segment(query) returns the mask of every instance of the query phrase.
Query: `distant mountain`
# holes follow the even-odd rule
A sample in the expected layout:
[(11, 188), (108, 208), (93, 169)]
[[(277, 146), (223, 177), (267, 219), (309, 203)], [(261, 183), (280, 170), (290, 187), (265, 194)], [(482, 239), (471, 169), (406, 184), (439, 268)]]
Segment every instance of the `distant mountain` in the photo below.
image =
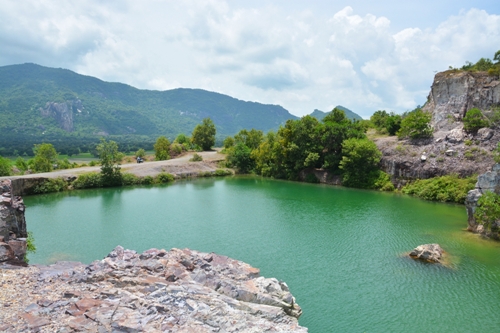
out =
[(140, 138), (151, 140), (163, 134), (173, 140), (179, 132), (190, 135), (195, 126), (201, 122), (203, 118), (209, 117), (215, 122), (218, 138), (236, 134), (239, 130), (255, 128), (266, 132), (270, 130), (277, 129), (289, 119), (298, 119), (281, 106), (242, 101), (223, 94), (197, 89), (176, 89), (164, 91), (141, 90), (125, 84), (105, 82), (93, 77), (81, 75), (65, 69), (48, 68), (34, 64), (24, 64), (0, 67), (0, 148), (10, 142), (64, 142), (68, 140), (88, 140), (97, 141), (99, 137), (104, 136), (125, 141), (136, 141)]
[[(362, 120), (362, 117), (350, 110), (342, 106), (338, 105), (339, 106), (334, 107), (344, 111), (346, 115), (347, 118), (354, 120)], [(315, 117), (316, 119), (321, 120), (329, 113), (332, 111), (326, 112), (315, 109), (311, 114), (311, 116)]]

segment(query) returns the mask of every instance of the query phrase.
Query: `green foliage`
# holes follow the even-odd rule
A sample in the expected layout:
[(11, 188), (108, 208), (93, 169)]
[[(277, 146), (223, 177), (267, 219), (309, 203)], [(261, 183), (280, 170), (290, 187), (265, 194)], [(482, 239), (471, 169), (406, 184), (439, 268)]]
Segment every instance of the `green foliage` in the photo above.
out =
[(464, 129), (469, 132), (477, 132), (480, 128), (487, 127), (488, 127), (489, 123), (488, 119), (482, 114), (481, 110), (480, 110), (476, 108), (471, 108), (473, 109), (468, 110), (466, 114), (463, 119)]
[(168, 160), (170, 157), (169, 153), (170, 149), (170, 143), (168, 139), (164, 136), (159, 136), (161, 137), (158, 137), (155, 144), (154, 143), (155, 156), (155, 161)]
[(163, 172), (162, 172), (155, 177), (155, 183), (162, 184), (171, 182), (175, 180), (175, 177), (171, 174)]
[(373, 141), (366, 139), (349, 138), (342, 143), (343, 150), (342, 155), (342, 159), (339, 166), (343, 171), (343, 185), (351, 187), (364, 188), (373, 188), (375, 183), (379, 176), (378, 171), (378, 165), (382, 155)]
[(182, 153), (184, 149), (184, 146), (181, 144), (175, 142), (170, 145), (170, 151), (171, 155), (178, 155)]
[(230, 136), (229, 136), (224, 139), (223, 144), (224, 149), (228, 149), (234, 146), (235, 142), (234, 138)]
[(41, 183), (37, 185), (33, 188), (33, 193), (38, 194), (57, 192), (63, 191), (67, 189), (67, 183), (61, 178), (50, 178), (46, 179)]
[(251, 156), (252, 150), (242, 142), (239, 142), (231, 149), (226, 158), (229, 164), (237, 169), (239, 173), (248, 173), (254, 168), (255, 164), (254, 160)]
[(0, 177), (3, 176), (10, 176), (12, 173), (12, 168), (10, 160), (2, 157), (1, 155), (0, 158)]
[(118, 146), (116, 142), (112, 141), (107, 141), (101, 137), (101, 142), (96, 148), (99, 156), (99, 160), (101, 165), (102, 185), (105, 186), (117, 186), (121, 185), (122, 181), (122, 176), (120, 170), (120, 164), (123, 157), (123, 154), (118, 151)]
[(474, 213), (474, 217), (478, 223), (482, 224), (486, 231), (490, 230), (494, 237), (498, 238), (498, 234), (500, 230), (500, 195), (487, 191), (478, 200), (476, 209)]
[(26, 239), (26, 255), (24, 259), (25, 263), (29, 263), (29, 259), (27, 257), (28, 254), (32, 253), (32, 254), (36, 253), (37, 249), (35, 244), (35, 240), (32, 232), (30, 231), (28, 232), (28, 236)]
[(76, 180), (72, 183), (73, 188), (77, 189), (94, 188), (102, 187), (103, 186), (102, 177), (100, 173), (83, 173), (85, 174), (80, 174)]
[(487, 71), (489, 75), (496, 76), (500, 76), (500, 50), (495, 52), (493, 60), (497, 62), (495, 64), (491, 59), (485, 58), (481, 58), (474, 64), (469, 61), (466, 61), (466, 64), (460, 69), (468, 71)]
[(138, 149), (135, 153), (135, 157), (137, 157), (144, 158), (146, 154), (145, 150), (142, 148)]
[(193, 144), (200, 146), (202, 150), (207, 151), (211, 150), (211, 148), (215, 143), (216, 128), (213, 122), (210, 118), (203, 119), (201, 126), (199, 123), (194, 129), (192, 135), (192, 140)]
[(372, 187), (373, 189), (377, 189), (383, 191), (394, 191), (395, 189), (394, 184), (391, 182), (390, 177), (388, 174), (382, 171), (378, 171), (378, 176), (374, 182)]
[(214, 176), (218, 176), (219, 177), (232, 175), (232, 172), (230, 170), (224, 169), (216, 169), (214, 173)]
[(182, 145), (183, 144), (189, 144), (190, 140), (185, 134), (181, 133), (180, 135), (179, 133), (174, 141), (175, 142)]
[(238, 131), (238, 133), (234, 136), (234, 144), (237, 144), (241, 143), (245, 145), (252, 150), (257, 148), (262, 142), (264, 138), (263, 132), (259, 130), (253, 129), (252, 128), (249, 132), (245, 129)]
[(458, 203), (463, 204), (469, 190), (473, 190), (478, 177), (459, 178), (457, 175), (448, 175), (439, 177), (414, 181), (401, 189), (403, 193), (412, 195), (426, 200)]
[(399, 130), (401, 126), (402, 117), (392, 112), (388, 113), (384, 110), (378, 110), (371, 116), (370, 120), (373, 125), (377, 131), (377, 132), (382, 133), (386, 133), (392, 136), (396, 134)]
[(40, 144), (35, 144), (33, 150), (35, 155), (31, 167), (33, 171), (37, 173), (42, 172), (49, 172), (53, 170), (53, 166), (57, 161), (58, 155), (55, 149), (52, 144), (46, 143)]
[(203, 157), (200, 155), (196, 153), (194, 153), (192, 157), (189, 161), (196, 162), (203, 161)]
[(413, 139), (426, 138), (432, 137), (432, 129), (430, 125), (431, 115), (430, 113), (425, 112), (418, 108), (415, 110), (410, 112), (404, 116), (402, 120), (400, 129), (397, 134), (399, 138), (409, 138)]
[(25, 159), (19, 156), (15, 161), (15, 166), (23, 173), (27, 171), (28, 169), (28, 164)]
[(122, 185), (124, 186), (139, 185), (143, 183), (143, 179), (133, 174), (129, 173), (123, 173), (122, 176)]
[(310, 183), (319, 183), (320, 181), (316, 176), (314, 173), (309, 173), (307, 174), (306, 174), (305, 178), (305, 182)]
[(147, 176), (143, 177), (141, 184), (142, 183), (144, 185), (149, 185), (153, 184), (155, 180), (154, 179), (152, 176)]

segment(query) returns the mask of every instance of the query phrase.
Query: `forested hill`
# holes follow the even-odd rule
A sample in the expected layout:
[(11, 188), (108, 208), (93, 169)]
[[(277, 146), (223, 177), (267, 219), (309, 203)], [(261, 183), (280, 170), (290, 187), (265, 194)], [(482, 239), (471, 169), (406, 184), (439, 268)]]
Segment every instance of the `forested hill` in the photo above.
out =
[[(356, 113), (352, 111), (347, 108), (340, 105), (334, 107), (341, 110), (345, 112), (346, 117), (352, 120), (362, 120), (362, 117), (360, 116)], [(316, 119), (321, 120), (329, 113), (332, 111), (326, 112), (316, 109), (311, 113), (311, 116), (315, 117)]]
[(99, 136), (107, 135), (120, 141), (137, 141), (138, 138), (149, 139), (164, 135), (172, 139), (179, 133), (190, 135), (195, 125), (201, 122), (203, 118), (210, 117), (215, 123), (219, 137), (236, 134), (240, 130), (254, 128), (266, 132), (272, 129), (276, 129), (287, 120), (296, 118), (281, 106), (242, 101), (229, 96), (198, 89), (176, 89), (165, 91), (140, 90), (125, 84), (105, 82), (93, 77), (81, 75), (68, 70), (43, 67), (35, 64), (24, 64), (0, 67), (0, 148), (8, 143), (23, 142), (64, 142), (75, 140), (89, 140), (96, 141)]

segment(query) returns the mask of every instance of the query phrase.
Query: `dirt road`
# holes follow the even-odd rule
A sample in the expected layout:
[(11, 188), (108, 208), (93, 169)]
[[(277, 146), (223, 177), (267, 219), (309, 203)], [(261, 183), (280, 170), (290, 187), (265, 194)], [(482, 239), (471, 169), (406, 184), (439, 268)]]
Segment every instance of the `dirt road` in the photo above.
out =
[[(225, 155), (221, 154), (217, 151), (210, 151), (206, 152), (198, 152), (197, 154), (202, 156), (203, 161), (199, 162), (190, 162), (189, 159), (191, 159), (194, 153), (189, 153), (178, 158), (163, 161), (145, 162), (140, 164), (134, 163), (125, 164), (121, 165), (122, 172), (130, 173), (140, 177), (149, 176), (154, 176), (162, 172), (165, 172), (180, 176), (187, 174), (193, 174), (205, 171), (214, 171), (217, 167), (217, 162), (225, 159)], [(33, 178), (43, 177), (46, 178), (51, 178), (77, 176), (83, 173), (100, 171), (100, 165), (93, 167), (84, 167), (72, 169), (58, 170), (47, 173), (42, 173), (5, 177), (0, 177), (0, 179)]]

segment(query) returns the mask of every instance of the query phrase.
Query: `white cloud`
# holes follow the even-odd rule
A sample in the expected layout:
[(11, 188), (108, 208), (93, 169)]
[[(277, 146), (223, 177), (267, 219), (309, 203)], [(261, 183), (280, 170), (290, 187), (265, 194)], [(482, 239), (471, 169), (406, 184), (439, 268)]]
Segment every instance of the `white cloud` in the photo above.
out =
[(404, 111), (424, 102), (436, 70), (446, 70), (449, 65), (460, 67), (466, 60), (475, 61), (482, 57), (492, 57), (500, 44), (500, 16), (477, 9), (451, 13), (435, 26), (407, 26), (396, 31), (391, 21), (397, 18), (371, 14), (356, 7), (346, 6), (329, 13), (327, 6), (323, 12), (316, 7), (295, 4), (289, 8), (279, 4), (269, 4), (237, 6), (234, 2), (192, 0), (184, 1), (162, 0), (141, 2), (135, 1), (108, 1), (64, 2), (47, 0), (35, 1), (2, 0), (0, 15), (0, 65), (29, 62), (55, 67), (63, 67), (110, 81), (119, 81), (145, 89), (169, 89), (177, 87), (201, 88), (227, 94), (241, 99), (281, 105), (296, 115), (304, 115), (316, 108), (326, 110), (340, 103), (366, 117), (378, 109)]

